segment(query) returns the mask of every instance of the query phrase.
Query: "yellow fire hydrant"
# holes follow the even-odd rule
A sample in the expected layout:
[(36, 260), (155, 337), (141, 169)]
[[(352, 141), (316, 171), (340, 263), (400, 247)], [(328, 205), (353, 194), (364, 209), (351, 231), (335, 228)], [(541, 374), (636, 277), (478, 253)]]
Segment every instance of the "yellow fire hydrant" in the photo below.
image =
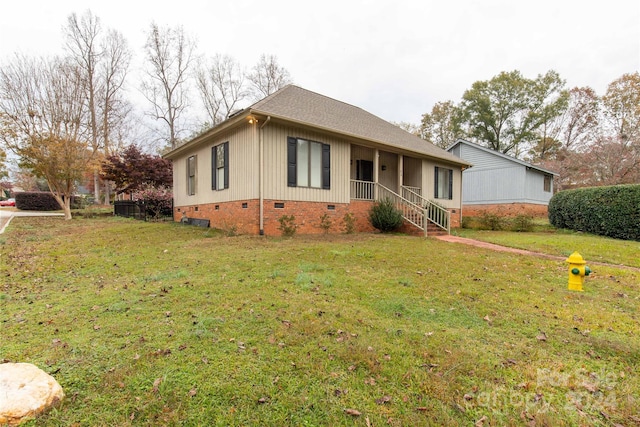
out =
[(586, 267), (586, 262), (583, 258), (578, 252), (573, 252), (565, 262), (569, 263), (569, 269), (568, 290), (583, 291), (584, 278), (591, 273), (591, 269), (587, 266)]

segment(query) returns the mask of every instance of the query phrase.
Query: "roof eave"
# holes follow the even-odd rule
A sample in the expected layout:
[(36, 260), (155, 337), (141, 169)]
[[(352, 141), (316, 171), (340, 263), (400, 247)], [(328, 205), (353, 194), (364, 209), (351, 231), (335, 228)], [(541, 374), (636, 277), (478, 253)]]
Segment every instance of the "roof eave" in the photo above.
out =
[(230, 118), (221, 123), (198, 135), (178, 147), (163, 155), (163, 158), (172, 160), (188, 151), (214, 136), (230, 129), (236, 126), (243, 121), (250, 113), (249, 107), (244, 110), (235, 114)]
[(435, 158), (446, 162), (460, 165), (463, 167), (471, 167), (472, 164), (457, 157), (451, 154), (450, 156), (440, 156), (428, 153), (417, 151), (406, 147), (393, 144), (387, 141), (377, 140), (346, 132), (314, 124), (299, 120), (293, 119), (289, 117), (276, 115), (266, 111), (251, 108), (250, 115), (258, 115), (266, 117), (271, 117), (272, 120), (278, 120), (283, 121), (301, 126), (309, 127), (320, 130), (324, 132), (345, 136), (353, 139), (365, 141), (378, 145), (393, 147), (398, 150), (408, 152), (419, 155), (423, 157)]

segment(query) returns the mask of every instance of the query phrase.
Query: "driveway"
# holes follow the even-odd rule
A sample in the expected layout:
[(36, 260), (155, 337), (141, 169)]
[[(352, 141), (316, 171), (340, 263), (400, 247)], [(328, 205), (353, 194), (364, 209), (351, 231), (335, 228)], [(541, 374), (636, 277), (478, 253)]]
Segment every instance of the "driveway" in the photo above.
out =
[(25, 217), (34, 216), (38, 217), (47, 216), (59, 216), (64, 217), (64, 213), (52, 212), (23, 211), (12, 210), (5, 208), (0, 208), (0, 235), (4, 232), (6, 228), (14, 217)]

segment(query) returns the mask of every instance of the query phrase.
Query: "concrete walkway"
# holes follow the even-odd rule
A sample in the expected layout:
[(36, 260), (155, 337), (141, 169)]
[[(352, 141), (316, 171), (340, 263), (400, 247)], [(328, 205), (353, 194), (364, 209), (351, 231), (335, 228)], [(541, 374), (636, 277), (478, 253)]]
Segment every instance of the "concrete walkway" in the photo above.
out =
[(64, 217), (64, 213), (52, 212), (23, 211), (9, 210), (5, 208), (0, 208), (0, 234), (4, 233), (6, 228), (14, 217), (34, 217), (57, 216)]

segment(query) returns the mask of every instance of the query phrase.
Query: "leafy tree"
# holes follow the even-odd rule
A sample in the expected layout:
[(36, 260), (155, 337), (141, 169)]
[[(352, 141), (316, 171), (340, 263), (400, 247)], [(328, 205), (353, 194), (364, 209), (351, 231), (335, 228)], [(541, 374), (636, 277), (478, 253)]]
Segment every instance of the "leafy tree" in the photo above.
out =
[(82, 125), (86, 112), (86, 101), (81, 72), (76, 65), (63, 58), (32, 58), (16, 55), (13, 61), (0, 70), (0, 111), (4, 111), (0, 136), (11, 150), (17, 154), (20, 159), (20, 165), (29, 170), (37, 177), (45, 178), (49, 188), (65, 213), (65, 219), (71, 219), (70, 203), (77, 181), (81, 179), (91, 158), (91, 150)]
[(196, 72), (196, 82), (211, 125), (215, 125), (225, 120), (228, 116), (247, 95), (247, 93), (244, 82), (245, 77), (243, 72), (238, 63), (230, 56), (217, 54), (207, 62), (201, 62)]
[(525, 153), (526, 146), (535, 143), (540, 137), (539, 131), (541, 127), (561, 114), (566, 108), (568, 95), (564, 88), (564, 82), (555, 71), (550, 71), (533, 80), (524, 78), (518, 70), (510, 72), (503, 72), (487, 81), (476, 81), (470, 90), (465, 91), (460, 107), (461, 111), (462, 124), (468, 126), (468, 135), (485, 143), (494, 150), (519, 156)]
[(258, 63), (253, 67), (252, 71), (248, 76), (249, 82), (251, 82), (255, 101), (261, 99), (292, 83), (291, 77), (288, 71), (283, 67), (279, 65), (275, 55), (268, 55), (262, 54)]
[(101, 174), (104, 180), (114, 181), (116, 189), (116, 195), (125, 192), (130, 193), (141, 189), (146, 186), (159, 187), (171, 187), (173, 178), (172, 175), (172, 163), (162, 157), (143, 153), (134, 145), (130, 145), (120, 153), (117, 153), (107, 157), (102, 163)]
[(423, 114), (420, 129), (420, 136), (424, 139), (441, 148), (446, 148), (452, 145), (459, 138), (464, 135), (460, 126), (461, 118), (461, 113), (459, 108), (455, 106), (452, 101), (437, 102), (429, 113)]
[(156, 23), (152, 23), (149, 30), (145, 47), (147, 62), (146, 78), (142, 84), (142, 92), (151, 105), (149, 115), (154, 119), (166, 123), (167, 131), (164, 138), (172, 149), (176, 148), (179, 140), (186, 127), (183, 123), (182, 116), (188, 106), (188, 78), (191, 65), (194, 58), (195, 42), (186, 36), (182, 27), (159, 27)]

